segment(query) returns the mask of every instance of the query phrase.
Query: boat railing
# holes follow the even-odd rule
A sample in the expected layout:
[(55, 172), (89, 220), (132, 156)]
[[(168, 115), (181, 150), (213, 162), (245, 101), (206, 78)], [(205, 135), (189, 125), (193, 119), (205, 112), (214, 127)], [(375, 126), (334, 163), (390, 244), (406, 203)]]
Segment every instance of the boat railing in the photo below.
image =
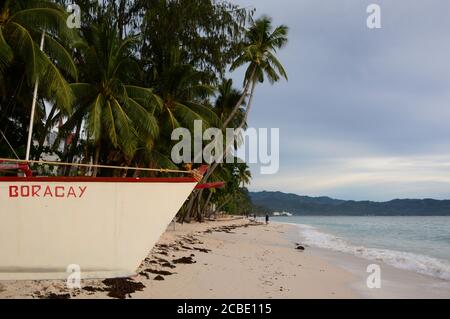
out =
[(32, 177), (33, 175), (32, 171), (29, 166), (28, 164), (22, 163), (14, 163), (2, 161), (0, 161), (0, 171), (4, 171), (17, 170), (21, 171), (26, 177)]
[(14, 159), (0, 158), (0, 163), (4, 167), (0, 166), (0, 170), (15, 170), (19, 169), (25, 173), (26, 177), (32, 177), (32, 172), (28, 164), (61, 166), (82, 167), (91, 168), (121, 169), (156, 172), (168, 174), (169, 173), (187, 174), (192, 176), (198, 181), (202, 180), (204, 175), (208, 169), (208, 165), (201, 165), (198, 169), (180, 170), (176, 169), (156, 168), (134, 167), (124, 166), (102, 165), (95, 164), (73, 163), (67, 163), (63, 162), (27, 160)]

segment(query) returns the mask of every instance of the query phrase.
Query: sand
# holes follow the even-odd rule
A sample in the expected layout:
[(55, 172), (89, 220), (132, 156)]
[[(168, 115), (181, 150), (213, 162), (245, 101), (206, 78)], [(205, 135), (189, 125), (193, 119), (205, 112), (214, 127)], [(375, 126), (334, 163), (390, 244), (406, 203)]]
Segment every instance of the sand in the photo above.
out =
[[(348, 286), (353, 278), (350, 273), (332, 266), (320, 258), (306, 255), (295, 248), (295, 244), (289, 241), (282, 236), (289, 226), (272, 224), (233, 229), (232, 233), (222, 232), (196, 234), (195, 237), (201, 240), (204, 246), (212, 250), (208, 253), (195, 253), (196, 265), (181, 265), (173, 270), (178, 273), (158, 282), (149, 281), (145, 290), (134, 295), (137, 298), (316, 298), (351, 298), (356, 296)], [(174, 234), (168, 231), (163, 237), (163, 241), (169, 241)], [(198, 231), (198, 226), (187, 225), (182, 228)], [(216, 223), (200, 225), (200, 228), (208, 228)]]
[[(201, 223), (184, 224), (170, 225), (157, 244), (140, 266), (137, 275), (129, 279), (107, 280), (82, 280), (80, 289), (67, 289), (65, 281), (58, 280), (30, 281), (0, 281), (0, 298), (199, 298), (349, 298), (450, 297), (450, 290), (437, 281), (428, 277), (383, 266), (383, 274), (387, 275), (382, 289), (368, 289), (365, 284), (367, 275), (365, 272), (368, 261), (345, 255), (306, 246), (304, 251), (296, 249), (295, 239), (301, 239), (295, 226), (276, 223), (264, 224), (252, 222), (246, 219), (228, 219)], [(423, 287), (433, 287), (427, 290)]]
[[(67, 289), (65, 281), (58, 280), (28, 281), (0, 281), (0, 298), (104, 298), (115, 297), (138, 298), (353, 298), (357, 296), (349, 286), (354, 278), (348, 271), (332, 266), (321, 258), (310, 256), (295, 248), (295, 244), (284, 238), (283, 234), (290, 228), (286, 225), (276, 224), (254, 224), (245, 219), (232, 220), (210, 221), (203, 223), (177, 224), (175, 231), (171, 224), (158, 243), (140, 267), (138, 275), (125, 282), (121, 282), (113, 288), (103, 292), (105, 286), (102, 280), (82, 280), (81, 285), (82, 289)], [(138, 283), (138, 291), (127, 293), (128, 283)], [(234, 229), (228, 226), (239, 227)], [(137, 287), (131, 287), (130, 291)]]

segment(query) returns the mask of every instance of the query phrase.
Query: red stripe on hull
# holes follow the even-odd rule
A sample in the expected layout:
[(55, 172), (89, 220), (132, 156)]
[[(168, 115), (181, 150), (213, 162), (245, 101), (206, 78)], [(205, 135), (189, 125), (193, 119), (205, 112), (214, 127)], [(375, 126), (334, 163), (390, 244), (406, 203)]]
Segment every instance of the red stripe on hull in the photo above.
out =
[(217, 188), (221, 188), (225, 186), (225, 182), (213, 182), (211, 183), (199, 184), (194, 188), (199, 189), (206, 189)]

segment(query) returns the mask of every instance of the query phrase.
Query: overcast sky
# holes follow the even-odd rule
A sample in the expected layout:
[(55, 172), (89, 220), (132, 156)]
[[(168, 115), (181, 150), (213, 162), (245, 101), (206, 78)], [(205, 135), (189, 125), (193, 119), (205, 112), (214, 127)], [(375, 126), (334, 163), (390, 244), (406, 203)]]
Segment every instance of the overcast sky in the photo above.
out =
[[(267, 83), (258, 87), (249, 123), (253, 127), (280, 127), (280, 169), (277, 175), (259, 175), (257, 167), (252, 169), (254, 177), (250, 190), (276, 190), (314, 196), (324, 195), (345, 199), (388, 200), (394, 198), (450, 198), (450, 0), (398, 0), (394, 1), (332, 0), (240, 0), (235, 2), (243, 6), (254, 6), (257, 10), (256, 15), (269, 14), (276, 23), (290, 26), (289, 45), (278, 54), (287, 71), (290, 81), (271, 86)], [(371, 30), (366, 27), (366, 7), (374, 2), (381, 6), (382, 29)]]

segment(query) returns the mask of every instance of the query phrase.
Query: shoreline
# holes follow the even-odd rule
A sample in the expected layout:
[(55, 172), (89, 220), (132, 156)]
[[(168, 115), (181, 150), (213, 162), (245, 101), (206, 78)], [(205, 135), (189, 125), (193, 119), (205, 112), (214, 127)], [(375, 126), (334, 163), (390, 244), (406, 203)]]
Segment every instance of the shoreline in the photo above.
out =
[(445, 286), (439, 287), (440, 281), (409, 271), (401, 270), (382, 264), (382, 289), (370, 289), (366, 287), (367, 265), (374, 262), (336, 251), (306, 246), (304, 251), (296, 249), (296, 242), (303, 242), (295, 225), (272, 222), (268, 225), (257, 223), (242, 218), (196, 223), (170, 225), (140, 266), (136, 275), (127, 279), (81, 280), (81, 289), (68, 289), (64, 280), (23, 281), (0, 281), (0, 298), (123, 298), (182, 299), (203, 298), (207, 299), (224, 298), (249, 299), (330, 298), (340, 299), (353, 298), (450, 298), (450, 287)]
[[(450, 298), (450, 281), (417, 272), (413, 270), (401, 269), (388, 264), (381, 260), (371, 260), (348, 253), (325, 248), (313, 247), (308, 247), (306, 253), (322, 258), (334, 265), (351, 272), (357, 279), (349, 286), (363, 298), (373, 299), (374, 298), (380, 298), (393, 299), (397, 298), (414, 299), (446, 299)], [(370, 274), (367, 270), (368, 266), (374, 264), (380, 266), (381, 284), (381, 288), (368, 288), (366, 282), (367, 278)], [(294, 227), (294, 232), (291, 236), (292, 241), (295, 237), (300, 241), (304, 240), (301, 234), (300, 229), (296, 224), (287, 223), (285, 224)]]

